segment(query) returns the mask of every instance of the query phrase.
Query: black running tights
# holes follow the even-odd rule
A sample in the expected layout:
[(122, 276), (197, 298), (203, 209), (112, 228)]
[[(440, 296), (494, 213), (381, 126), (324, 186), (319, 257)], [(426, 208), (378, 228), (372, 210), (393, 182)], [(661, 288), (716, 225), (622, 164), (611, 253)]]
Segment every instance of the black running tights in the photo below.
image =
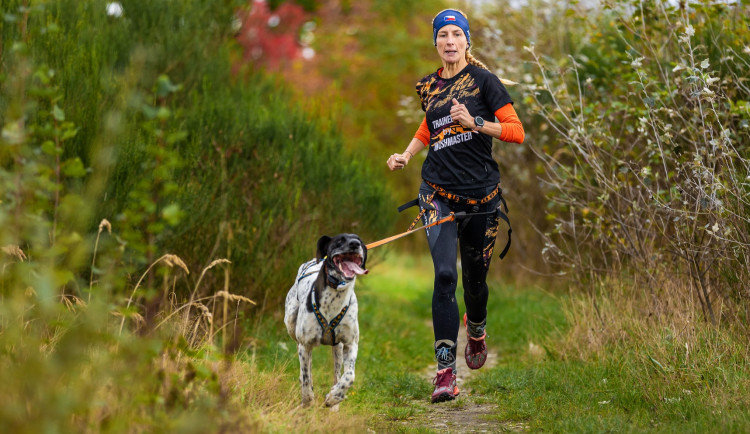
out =
[[(449, 222), (426, 229), (427, 236), (435, 272), (432, 312), (435, 341), (447, 340), (456, 342), (460, 325), (459, 309), (455, 294), (458, 280), (457, 259), (457, 250), (460, 250), (462, 278), (465, 305), (468, 319), (476, 323), (484, 321), (487, 314), (488, 288), (486, 282), (486, 278), (499, 224), (496, 214), (492, 213), (485, 215), (478, 215), (465, 220)], [(432, 198), (423, 217), (423, 223), (427, 224), (447, 215), (452, 211), (471, 213), (491, 211), (497, 209), (500, 200), (497, 196), (485, 204), (475, 206), (457, 203), (446, 199), (434, 193), (432, 188), (423, 183), (420, 189), (420, 206), (424, 208), (427, 199)], [(482, 198), (492, 192), (495, 187), (487, 187), (475, 191), (460, 193), (469, 197)], [(435, 210), (429, 210), (430, 204)]]

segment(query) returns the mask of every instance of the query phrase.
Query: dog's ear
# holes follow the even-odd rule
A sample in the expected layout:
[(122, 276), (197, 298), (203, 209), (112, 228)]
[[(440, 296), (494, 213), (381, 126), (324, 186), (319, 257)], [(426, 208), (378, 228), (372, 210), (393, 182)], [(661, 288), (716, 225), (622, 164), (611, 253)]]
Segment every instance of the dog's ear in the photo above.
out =
[(328, 246), (332, 238), (324, 234), (317, 242), (317, 246), (316, 259), (321, 260), (327, 255)]
[(368, 250), (365, 243), (362, 240), (358, 235), (357, 237), (362, 245), (363, 253), (363, 261), (360, 267), (366, 270), (367, 250)]

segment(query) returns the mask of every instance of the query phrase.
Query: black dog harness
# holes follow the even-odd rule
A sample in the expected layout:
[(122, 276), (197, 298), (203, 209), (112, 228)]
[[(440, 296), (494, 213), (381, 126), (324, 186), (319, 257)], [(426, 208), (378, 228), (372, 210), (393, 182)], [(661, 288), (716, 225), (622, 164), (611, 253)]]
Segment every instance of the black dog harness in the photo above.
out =
[[(316, 292), (314, 286), (311, 290), (311, 301), (313, 312), (319, 325), (321, 326), (322, 332), (321, 343), (324, 345), (336, 345), (335, 330), (345, 315), (349, 308), (349, 302), (334, 319), (329, 323), (320, 311), (316, 298)], [(297, 283), (304, 278), (318, 273), (324, 269), (325, 263), (320, 270), (309, 272), (306, 271), (326, 258), (319, 260), (311, 260), (302, 272), (302, 276), (298, 278)], [(330, 285), (334, 287), (346, 282), (336, 282), (331, 280), (328, 274), (327, 279)]]
[(321, 339), (321, 343), (324, 345), (336, 345), (335, 333), (335, 329), (339, 324), (345, 315), (349, 308), (349, 302), (345, 306), (337, 316), (329, 323), (322, 314), (319, 309), (316, 299), (315, 291), (313, 288), (312, 293), (312, 302), (313, 312), (317, 320), (323, 331)]

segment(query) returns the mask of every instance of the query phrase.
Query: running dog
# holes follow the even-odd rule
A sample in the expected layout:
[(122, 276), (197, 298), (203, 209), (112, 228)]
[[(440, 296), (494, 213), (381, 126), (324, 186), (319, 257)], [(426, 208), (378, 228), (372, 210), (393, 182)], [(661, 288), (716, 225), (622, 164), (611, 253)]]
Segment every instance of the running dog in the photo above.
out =
[(302, 405), (309, 406), (314, 400), (311, 367), (311, 355), (313, 347), (320, 345), (332, 345), (334, 365), (334, 384), (325, 399), (325, 406), (335, 408), (345, 397), (355, 378), (355, 365), (358, 351), (359, 331), (357, 314), (358, 308), (354, 287), (357, 275), (369, 273), (365, 268), (367, 248), (360, 238), (353, 234), (341, 234), (334, 237), (324, 236), (318, 240), (316, 258), (300, 266), (295, 282), (286, 296), (284, 322), (291, 337), (297, 342), (300, 370)]

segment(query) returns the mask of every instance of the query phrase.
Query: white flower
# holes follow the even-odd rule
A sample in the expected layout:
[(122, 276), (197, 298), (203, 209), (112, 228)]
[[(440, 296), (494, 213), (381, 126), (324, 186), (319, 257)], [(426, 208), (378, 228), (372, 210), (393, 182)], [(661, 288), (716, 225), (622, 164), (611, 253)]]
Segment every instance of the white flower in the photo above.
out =
[(718, 223), (715, 223), (711, 229), (712, 229), (712, 232), (717, 232), (719, 231), (719, 227)]
[(710, 85), (720, 80), (720, 78), (716, 77), (709, 77), (706, 79), (706, 83), (709, 85)]
[(673, 68), (672, 72), (677, 72), (681, 70), (683, 70), (686, 68), (683, 65), (679, 64)]
[(692, 25), (688, 25), (685, 29), (685, 35), (689, 37), (692, 37), (695, 33), (694, 29)]
[(115, 17), (119, 17), (122, 15), (123, 11), (122, 5), (118, 2), (111, 2), (106, 4), (106, 11), (107, 15)]
[(700, 66), (703, 70), (704, 69), (708, 68), (710, 64), (708, 59), (704, 59), (701, 63)]
[(608, 400), (604, 401), (597, 402), (599, 403), (597, 404), (604, 405), (608, 404), (611, 402)]
[(642, 62), (644, 59), (643, 57), (639, 57), (631, 62), (631, 66), (632, 66), (635, 68), (641, 67), (642, 66)]

